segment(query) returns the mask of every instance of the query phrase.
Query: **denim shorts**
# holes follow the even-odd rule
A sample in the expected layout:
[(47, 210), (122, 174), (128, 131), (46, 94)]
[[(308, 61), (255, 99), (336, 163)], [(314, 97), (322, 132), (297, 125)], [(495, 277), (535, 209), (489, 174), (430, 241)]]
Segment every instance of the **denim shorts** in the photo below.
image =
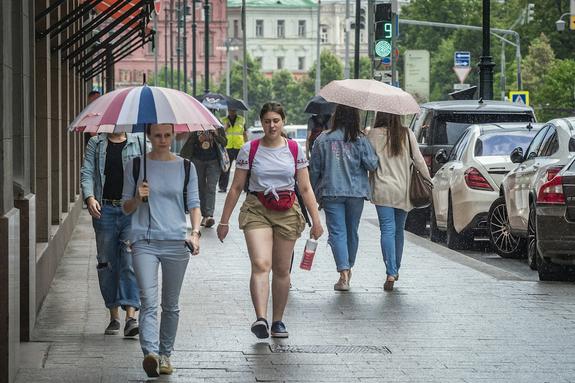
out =
[(291, 208), (285, 211), (277, 211), (268, 209), (264, 207), (255, 195), (248, 194), (244, 202), (241, 207), (239, 217), (239, 226), (241, 230), (247, 231), (260, 228), (272, 228), (274, 232), (288, 240), (297, 240), (301, 235), (305, 227), (305, 221), (299, 205), (297, 199)]

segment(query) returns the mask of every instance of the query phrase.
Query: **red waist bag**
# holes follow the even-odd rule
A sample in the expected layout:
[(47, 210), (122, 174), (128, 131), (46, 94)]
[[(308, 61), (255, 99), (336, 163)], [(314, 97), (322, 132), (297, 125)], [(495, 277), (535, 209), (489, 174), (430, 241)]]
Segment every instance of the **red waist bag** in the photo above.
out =
[[(296, 197), (295, 191), (285, 190), (283, 191), (277, 191), (278, 199), (276, 199), (273, 193), (265, 194), (261, 192), (254, 193), (262, 204), (262, 205), (268, 209), (278, 211), (285, 211), (290, 209), (293, 205)], [(251, 141), (248, 162), (250, 172), (257, 151), (260, 143), (260, 139)], [(288, 147), (293, 157), (294, 161), (295, 172), (294, 177), (297, 173), (297, 167), (298, 145), (295, 141), (287, 139), (287, 143)]]
[(284, 190), (286, 191), (277, 191), (277, 195), (280, 197), (277, 200), (273, 194), (274, 193), (265, 194), (262, 192), (257, 192), (257, 196), (262, 205), (268, 209), (278, 211), (285, 211), (290, 209), (293, 205), (295, 201), (296, 196), (294, 191)]

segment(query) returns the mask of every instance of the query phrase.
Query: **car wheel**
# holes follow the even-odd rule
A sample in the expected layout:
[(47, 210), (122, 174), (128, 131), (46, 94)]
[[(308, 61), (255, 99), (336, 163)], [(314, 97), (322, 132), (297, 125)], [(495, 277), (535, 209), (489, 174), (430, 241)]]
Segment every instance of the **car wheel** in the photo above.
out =
[(446, 243), (448, 248), (456, 250), (469, 248), (473, 239), (469, 234), (464, 231), (458, 234), (454, 227), (453, 218), (453, 212), (451, 198), (449, 196), (448, 209), (447, 229), (446, 236)]
[(528, 224), (527, 252), (527, 262), (529, 267), (533, 270), (537, 270), (538, 256), (537, 242), (536, 233), (536, 215), (535, 204), (532, 202), (530, 205)]
[(405, 230), (417, 235), (424, 235), (426, 229), (427, 213), (426, 209), (412, 209), (408, 214), (405, 225)]
[(490, 243), (497, 254), (503, 258), (521, 258), (524, 253), (525, 247), (525, 240), (511, 233), (509, 223), (504, 197), (500, 197), (494, 201), (490, 208), (488, 215), (488, 227)]
[(434, 207), (432, 204), (430, 207), (431, 212), (430, 213), (430, 239), (431, 241), (436, 243), (445, 241), (445, 233), (438, 228), (437, 223)]

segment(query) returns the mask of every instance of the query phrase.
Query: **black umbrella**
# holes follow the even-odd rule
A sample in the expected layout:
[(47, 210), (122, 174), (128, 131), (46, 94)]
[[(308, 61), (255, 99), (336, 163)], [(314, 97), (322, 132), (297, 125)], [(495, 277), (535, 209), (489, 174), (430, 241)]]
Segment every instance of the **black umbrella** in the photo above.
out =
[(336, 104), (326, 101), (323, 97), (319, 96), (313, 96), (308, 102), (305, 108), (304, 113), (317, 114), (331, 114), (335, 111)]
[(216, 93), (207, 93), (197, 97), (200, 102), (209, 109), (214, 110), (226, 109), (243, 110), (248, 110), (247, 106), (242, 100), (233, 98), (222, 94)]

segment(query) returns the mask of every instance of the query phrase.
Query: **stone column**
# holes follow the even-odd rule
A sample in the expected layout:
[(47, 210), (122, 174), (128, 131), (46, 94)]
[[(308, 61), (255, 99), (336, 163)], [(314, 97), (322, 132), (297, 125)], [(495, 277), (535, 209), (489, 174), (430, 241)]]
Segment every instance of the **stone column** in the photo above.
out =
[[(51, 139), (52, 122), (51, 117), (52, 112), (50, 107), (51, 101), (50, 51), (48, 38), (36, 40), (35, 59), (35, 106), (36, 110), (35, 133), (35, 162), (34, 166), (36, 173), (34, 191), (36, 195), (36, 234), (38, 242), (48, 242), (50, 238), (50, 231), (52, 210), (51, 199), (52, 190), (51, 173), (52, 144)], [(49, 0), (36, 0), (35, 15), (47, 8), (49, 4)], [(51, 17), (50, 14), (36, 23), (36, 30), (45, 30)]]
[[(60, 151), (61, 155), (61, 176), (60, 195), (61, 211), (68, 214), (70, 207), (69, 198), (70, 190), (70, 147), (69, 143), (70, 139), (70, 134), (67, 130), (67, 125), (71, 122), (70, 115), (71, 94), (69, 85), (69, 74), (73, 70), (68, 60), (61, 63), (61, 75), (60, 80), (61, 88), (60, 107), (61, 119), (60, 123), (61, 145)], [(60, 6), (62, 15), (69, 14), (73, 8), (73, 3), (66, 2)], [(59, 40), (66, 40), (68, 36), (68, 30), (64, 30), (60, 35)]]
[[(50, 131), (51, 139), (51, 165), (50, 172), (52, 181), (51, 186), (51, 225), (59, 225), (62, 221), (62, 202), (61, 198), (62, 188), (62, 148), (61, 143), (63, 132), (62, 116), (60, 106), (63, 102), (62, 95), (61, 78), (63, 65), (60, 52), (55, 52), (49, 51), (50, 70), (49, 74), (50, 80), (50, 85), (49, 89), (50, 95), (50, 100), (49, 107), (51, 111), (50, 117), (51, 121), (51, 127)], [(62, 5), (49, 14), (51, 18), (50, 24), (56, 22), (63, 14)], [(58, 36), (48, 39), (50, 48), (58, 45), (62, 39)]]

